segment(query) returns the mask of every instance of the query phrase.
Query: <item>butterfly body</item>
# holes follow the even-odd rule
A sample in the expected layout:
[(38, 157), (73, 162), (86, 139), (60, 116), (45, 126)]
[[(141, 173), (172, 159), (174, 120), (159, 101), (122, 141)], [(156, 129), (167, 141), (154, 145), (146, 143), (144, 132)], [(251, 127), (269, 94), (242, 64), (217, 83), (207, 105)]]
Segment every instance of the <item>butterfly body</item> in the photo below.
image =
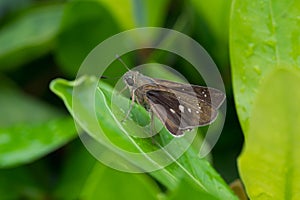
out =
[(212, 88), (180, 83), (148, 77), (136, 71), (131, 71), (131, 70), (124, 74), (123, 79), (130, 91), (133, 101), (135, 100), (149, 111), (154, 113), (160, 120), (172, 135), (177, 136), (183, 135), (185, 131), (188, 131), (196, 127), (208, 125), (216, 119), (218, 113), (217, 109), (221, 106), (225, 99), (225, 94), (217, 89)]

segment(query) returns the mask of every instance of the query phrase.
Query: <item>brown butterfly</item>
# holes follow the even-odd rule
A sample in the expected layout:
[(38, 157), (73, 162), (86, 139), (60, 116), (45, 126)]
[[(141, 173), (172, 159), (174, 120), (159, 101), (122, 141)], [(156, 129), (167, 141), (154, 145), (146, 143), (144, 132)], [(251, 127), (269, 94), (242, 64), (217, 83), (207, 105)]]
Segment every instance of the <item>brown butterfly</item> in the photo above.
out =
[[(123, 79), (127, 87), (129, 88), (132, 99), (131, 105), (125, 119), (128, 117), (134, 103), (136, 101), (152, 113), (156, 115), (172, 135), (176, 136), (180, 136), (184, 134), (184, 131), (189, 131), (194, 128), (211, 124), (216, 118), (218, 114), (217, 110), (222, 104), (226, 98), (224, 93), (216, 89), (212, 88), (194, 85), (180, 83), (148, 77), (136, 71), (130, 70), (123, 75)], [(125, 65), (126, 65), (121, 59), (120, 61)]]

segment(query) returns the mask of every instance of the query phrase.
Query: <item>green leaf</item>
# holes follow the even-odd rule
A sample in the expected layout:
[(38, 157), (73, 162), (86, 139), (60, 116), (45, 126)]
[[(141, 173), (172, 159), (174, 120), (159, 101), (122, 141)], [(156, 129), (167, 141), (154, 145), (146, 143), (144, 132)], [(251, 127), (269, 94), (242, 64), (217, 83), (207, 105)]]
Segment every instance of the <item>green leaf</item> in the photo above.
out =
[(299, 68), (300, 64), (300, 59), (299, 55), (300, 49), (300, 41), (299, 36), (300, 32), (299, 25), (300, 2), (291, 0), (285, 1), (273, 0), (253, 1), (235, 0), (232, 9), (230, 37), (231, 60), (233, 79), (233, 86), (237, 111), (243, 129), (246, 135), (248, 133), (249, 119), (252, 113), (254, 103), (258, 92), (265, 77), (279, 67), (288, 68)]
[[(179, 187), (182, 187), (178, 184), (186, 184), (186, 187), (192, 187), (188, 190), (192, 196), (197, 197), (206, 197), (209, 199), (238, 199), (233, 193), (227, 186), (220, 176), (211, 166), (208, 161), (204, 159), (200, 159), (193, 149), (188, 149), (178, 161), (173, 164), (166, 167), (165, 169), (156, 171), (150, 174), (167, 186), (170, 190), (174, 190), (175, 196), (174, 194), (169, 197), (172, 199), (180, 199), (181, 195), (187, 194)], [(169, 173), (169, 178), (174, 176), (172, 181), (168, 180), (165, 176)], [(173, 182), (173, 181), (175, 181), (175, 186)], [(188, 184), (185, 183), (188, 182)]]
[[(65, 7), (62, 20), (61, 27), (61, 31), (58, 37), (58, 43), (56, 51), (56, 58), (62, 69), (71, 77), (75, 77), (76, 74), (81, 64), (90, 51), (95, 47), (101, 42), (107, 38), (119, 32), (119, 28), (114, 18), (112, 17), (110, 12), (100, 3), (96, 1), (70, 1)], [(101, 62), (100, 64), (96, 67), (101, 67)]]
[(196, 199), (194, 200), (200, 199), (211, 200), (215, 200), (219, 199), (215, 197), (204, 191), (198, 190), (200, 189), (194, 186), (196, 185), (189, 183), (191, 182), (185, 181), (183, 180), (174, 191), (173, 191), (169, 194), (167, 199), (170, 200), (178, 200), (187, 199), (187, 196), (189, 200), (191, 200)]
[(30, 162), (39, 158), (58, 148), (76, 136), (76, 132), (72, 118), (66, 117), (59, 112), (54, 110), (53, 108), (21, 93), (15, 89), (2, 86), (0, 88), (0, 104), (3, 106), (0, 115), (0, 167), (9, 167)]
[(22, 123), (25, 124), (38, 124), (42, 122), (45, 122), (52, 119), (56, 117), (63, 117), (63, 115), (51, 106), (23, 93), (18, 90), (13, 86), (8, 86), (8, 82), (1, 81), (0, 92), (0, 103), (1, 107), (0, 118), (0, 128), (10, 127), (14, 125)]
[(300, 116), (299, 108), (300, 96), (299, 88), (300, 82), (300, 75), (299, 71), (293, 70), (277, 70), (269, 76), (262, 86), (259, 92), (255, 102), (250, 120), (249, 134), (246, 138), (245, 145), (243, 152), (239, 159), (239, 165), (242, 177), (247, 189), (248, 194), (251, 199), (300, 199), (300, 162), (299, 158), (300, 152), (300, 126), (299, 128)]
[[(153, 163), (153, 158), (149, 158), (146, 153), (155, 150), (160, 150), (157, 146), (153, 145), (153, 141), (149, 138), (144, 139), (140, 138), (126, 136), (120, 128), (112, 115), (112, 107), (108, 107), (108, 102), (111, 102), (112, 88), (102, 82), (99, 89), (94, 90), (95, 83), (97, 85), (97, 78), (93, 77), (83, 77), (73, 82), (68, 82), (61, 79), (54, 80), (51, 84), (52, 91), (62, 98), (70, 112), (85, 131), (97, 140), (97, 148), (101, 148), (101, 152), (105, 152), (105, 156), (111, 160), (110, 164), (115, 164), (114, 167), (125, 166), (128, 168), (136, 169), (137, 167), (144, 170), (151, 169), (152, 165), (160, 165), (160, 163)], [(204, 158), (200, 159), (193, 149), (188, 149), (184, 155), (177, 161), (171, 156), (162, 154), (162, 160), (167, 159), (171, 159), (174, 163), (167, 167), (151, 173), (156, 178), (160, 181), (167, 187), (172, 190), (179, 184), (182, 178), (188, 179), (198, 188), (220, 199), (236, 199), (236, 198), (221, 178)], [(147, 113), (142, 109), (137, 106), (132, 112), (133, 116), (127, 120), (123, 127), (127, 131), (131, 133), (141, 133), (146, 131), (135, 124), (142, 120), (147, 120)], [(138, 160), (132, 160), (132, 158), (115, 150), (111, 143), (122, 149), (132, 152), (140, 153), (141, 155)], [(90, 111), (92, 104), (89, 95), (90, 92), (95, 92), (95, 112), (97, 115), (97, 122), (94, 124)], [(160, 138), (164, 143), (168, 143), (173, 138), (165, 129), (160, 132)], [(121, 107), (128, 104), (128, 100), (120, 98), (116, 106)], [(108, 140), (103, 137), (99, 136), (97, 127), (99, 122), (104, 135), (111, 140)], [(180, 149), (184, 144), (185, 140), (176, 140), (178, 143), (177, 148)], [(122, 118), (123, 114), (121, 112), (116, 114)], [(78, 92), (76, 96), (73, 90), (74, 88)], [(74, 107), (74, 102), (78, 108)], [(76, 112), (80, 112), (79, 116)], [(138, 113), (139, 117), (136, 117)]]
[(3, 27), (0, 31), (0, 69), (9, 69), (20, 66), (25, 63), (34, 59), (48, 52), (52, 49), (53, 45), (53, 40), (57, 33), (62, 14), (63, 5), (49, 5), (35, 8), (30, 10), (12, 22)]
[(55, 119), (39, 124), (34, 125), (26, 124), (21, 124), (13, 126), (6, 128), (0, 128), (0, 142), (1, 140), (0, 149), (0, 167), (8, 167), (18, 165), (25, 163), (31, 162), (49, 153), (63, 145), (75, 136), (74, 123), (72, 119), (68, 117), (64, 118), (59, 118)]
[(299, 163), (295, 157), (299, 152), (299, 139), (298, 135), (299, 129), (296, 124), (299, 119), (299, 112), (297, 112), (297, 105), (299, 101), (299, 91), (296, 87), (299, 83), (299, 71), (300, 61), (299, 57), (300, 45), (299, 35), (300, 31), (299, 27), (300, 1), (287, 1), (283, 2), (278, 0), (250, 1), (235, 0), (232, 9), (230, 37), (233, 83), (236, 106), (245, 137), (245, 146), (239, 161), (239, 170), (249, 196), (254, 199), (299, 199), (299, 189), (296, 183), (299, 179)]
[(142, 1), (136, 0), (117, 0), (113, 1), (107, 0), (97, 0), (100, 2), (107, 7), (107, 8), (113, 15), (117, 20), (124, 30), (140, 27), (151, 26), (162, 26), (167, 13), (167, 7), (170, 1), (168, 0), (146, 0)]

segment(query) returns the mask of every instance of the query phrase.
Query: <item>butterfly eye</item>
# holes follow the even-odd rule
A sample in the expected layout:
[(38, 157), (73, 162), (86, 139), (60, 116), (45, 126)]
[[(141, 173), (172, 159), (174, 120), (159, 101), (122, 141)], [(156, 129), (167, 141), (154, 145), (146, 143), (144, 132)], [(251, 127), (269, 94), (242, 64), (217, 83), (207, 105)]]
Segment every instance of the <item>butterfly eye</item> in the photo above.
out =
[(133, 86), (134, 85), (134, 81), (133, 78), (129, 77), (131, 78), (127, 78), (126, 81), (129, 86)]

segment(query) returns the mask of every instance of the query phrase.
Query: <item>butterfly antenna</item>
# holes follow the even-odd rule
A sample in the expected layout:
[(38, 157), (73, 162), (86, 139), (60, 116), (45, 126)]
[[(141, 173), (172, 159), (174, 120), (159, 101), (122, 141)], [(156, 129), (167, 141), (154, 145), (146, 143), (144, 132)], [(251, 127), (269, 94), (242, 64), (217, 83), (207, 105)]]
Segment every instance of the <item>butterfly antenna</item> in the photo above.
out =
[(131, 71), (127, 65), (125, 63), (120, 57), (117, 53), (116, 56), (116, 58), (123, 64), (128, 71)]
[(114, 77), (100, 76), (100, 79), (119, 79), (123, 76)]

